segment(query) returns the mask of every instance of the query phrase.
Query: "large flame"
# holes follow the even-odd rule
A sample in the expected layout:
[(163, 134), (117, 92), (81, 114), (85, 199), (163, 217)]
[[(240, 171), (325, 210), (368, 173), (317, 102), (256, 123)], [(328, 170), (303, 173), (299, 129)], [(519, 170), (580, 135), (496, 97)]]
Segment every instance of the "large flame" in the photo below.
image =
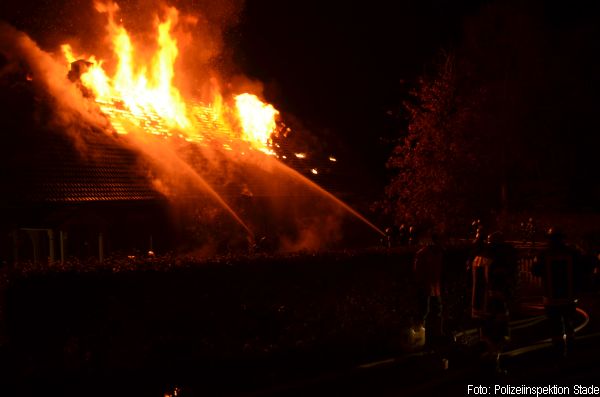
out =
[[(350, 207), (300, 173), (273, 158), (261, 154), (275, 155), (274, 148), (280, 147), (270, 139), (280, 126), (283, 138), (292, 130), (281, 122), (278, 127), (276, 121), (279, 113), (272, 105), (264, 103), (257, 95), (236, 92), (226, 96), (212, 78), (197, 79), (211, 82), (211, 97), (204, 104), (194, 98), (184, 97), (173, 81), (186, 81), (176, 74), (176, 63), (180, 54), (176, 32), (181, 31), (178, 25), (179, 13), (175, 8), (168, 8), (155, 23), (154, 43), (142, 46), (132, 40), (117, 14), (120, 8), (114, 3), (97, 3), (95, 8), (107, 18), (107, 34), (114, 57), (106, 61), (96, 56), (76, 54), (69, 44), (61, 46), (65, 59), (71, 66), (69, 78), (82, 88), (84, 96), (92, 97), (117, 133), (130, 135), (130, 141), (151, 160), (165, 168), (157, 171), (158, 180), (156, 187), (168, 195), (172, 193), (171, 185), (183, 195), (188, 191), (188, 183), (207, 192), (247, 231), (250, 241), (254, 241), (254, 227), (266, 229), (267, 222), (255, 220), (252, 226), (252, 211), (246, 211), (249, 221), (248, 225), (223, 198), (216, 186), (223, 186), (223, 192), (229, 186), (228, 182), (253, 182), (262, 197), (278, 197), (284, 185), (292, 189), (298, 186), (306, 187), (338, 208), (344, 209), (382, 235), (382, 231)], [(288, 220), (279, 217), (287, 206), (303, 205), (305, 197), (300, 195), (297, 202), (278, 203), (272, 215), (278, 230), (285, 234)], [(282, 160), (294, 156), (308, 162), (309, 153), (280, 150)], [(239, 176), (238, 163), (258, 172)], [(148, 139), (147, 132), (169, 140), (169, 145), (158, 139)], [(326, 170), (310, 168), (312, 175), (326, 174)], [(257, 157), (247, 155), (246, 149), (255, 149)], [(310, 207), (316, 211), (322, 211), (311, 199)], [(183, 139), (193, 144), (180, 145), (176, 137)], [(297, 226), (304, 228), (304, 220), (309, 218), (299, 218)], [(336, 157), (329, 157), (330, 162), (336, 162)], [(250, 190), (241, 195), (254, 194)], [(166, 177), (162, 184), (162, 171)], [(183, 37), (179, 35), (179, 42), (183, 42)], [(290, 217), (293, 224), (296, 218)]]
[[(162, 21), (156, 23), (156, 50), (148, 63), (144, 63), (139, 50), (133, 44), (129, 34), (123, 25), (116, 21), (116, 13), (120, 10), (116, 3), (96, 3), (97, 11), (106, 14), (108, 19), (107, 32), (116, 60), (115, 72), (110, 76), (104, 68), (104, 61), (98, 59), (94, 56), (75, 56), (70, 45), (64, 43), (62, 50), (66, 60), (71, 63), (83, 58), (88, 62), (85, 69), (79, 77), (81, 84), (91, 92), (104, 114), (108, 116), (117, 133), (126, 134), (130, 125), (136, 125), (153, 134), (171, 136), (176, 130), (178, 135), (190, 141), (201, 141), (205, 139), (196, 128), (195, 120), (209, 120), (222, 126), (217, 128), (220, 133), (233, 134), (237, 127), (237, 135), (228, 138), (239, 138), (249, 143), (256, 149), (268, 154), (275, 154), (270, 148), (271, 143), (270, 138), (276, 127), (275, 118), (279, 112), (271, 105), (263, 103), (257, 96), (246, 93), (235, 96), (235, 107), (223, 112), (223, 98), (218, 92), (209, 106), (204, 106), (192, 101), (185, 101), (180, 92), (174, 85), (175, 65), (179, 52), (176, 39), (173, 35), (173, 28), (177, 25), (178, 11), (174, 8), (168, 8)], [(233, 114), (239, 119), (237, 123), (228, 123), (223, 114)], [(230, 144), (223, 143), (224, 149), (231, 150)]]
[(271, 136), (276, 127), (275, 118), (279, 113), (272, 105), (266, 104), (259, 100), (257, 96), (245, 93), (235, 97), (237, 111), (240, 117), (241, 125), (243, 132), (243, 139), (250, 142), (254, 143), (259, 149), (268, 154), (274, 153), (270, 148), (272, 143)]

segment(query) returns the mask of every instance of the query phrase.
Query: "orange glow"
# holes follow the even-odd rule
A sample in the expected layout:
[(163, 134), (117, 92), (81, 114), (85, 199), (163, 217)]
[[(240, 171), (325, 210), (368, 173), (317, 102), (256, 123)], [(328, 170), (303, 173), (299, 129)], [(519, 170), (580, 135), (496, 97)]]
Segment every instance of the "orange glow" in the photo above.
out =
[(236, 106), (240, 120), (243, 134), (242, 139), (251, 143), (260, 150), (268, 154), (275, 154), (270, 148), (271, 144), (271, 134), (275, 131), (276, 125), (275, 117), (280, 113), (271, 105), (263, 103), (254, 95), (245, 93), (235, 96)]
[[(176, 40), (171, 34), (172, 27), (177, 23), (178, 13), (175, 8), (169, 8), (165, 20), (156, 25), (156, 39), (157, 49), (149, 64), (136, 64), (136, 51), (125, 28), (114, 20), (119, 8), (116, 3), (96, 3), (97, 11), (107, 14), (108, 18), (107, 32), (117, 61), (116, 70), (113, 76), (108, 76), (103, 67), (103, 63), (92, 56), (86, 58), (92, 64), (80, 77), (82, 84), (93, 92), (96, 100), (101, 106), (102, 110), (111, 115), (107, 108), (118, 103), (130, 111), (132, 115), (139, 117), (148, 114), (154, 114), (161, 118), (169, 128), (185, 129), (191, 124), (187, 115), (186, 107), (177, 88), (172, 85), (174, 74), (174, 66), (178, 53)], [(74, 55), (69, 45), (63, 45), (62, 50), (67, 61), (71, 62), (83, 58)], [(126, 131), (116, 127), (117, 133)]]
[[(109, 133), (130, 134), (123, 142), (134, 146), (156, 166), (152, 170), (153, 184), (159, 192), (176, 199), (190, 197), (190, 193), (199, 188), (215, 201), (247, 232), (249, 242), (254, 241), (253, 225), (247, 225), (221, 195), (220, 186), (228, 193), (240, 177), (250, 182), (257, 181), (258, 191), (268, 197), (274, 189), (288, 188), (280, 181), (292, 180), (291, 189), (296, 189), (295, 185), (303, 186), (356, 217), (380, 234), (384, 233), (357, 212), (309, 179), (303, 171), (299, 172), (276, 160), (288, 158), (284, 155), (277, 155), (274, 149), (280, 148), (271, 138), (287, 137), (293, 130), (277, 120), (279, 113), (272, 105), (264, 102), (256, 95), (234, 91), (234, 83), (224, 84), (225, 90), (221, 91), (217, 78), (210, 76), (181, 76), (176, 74), (189, 69), (190, 64), (177, 64), (180, 55), (178, 43), (188, 43), (194, 36), (190, 34), (179, 35), (183, 28), (177, 22), (194, 23), (188, 16), (180, 16), (176, 8), (160, 8), (166, 11), (156, 17), (153, 32), (142, 28), (142, 36), (131, 36), (126, 29), (116, 3), (96, 3), (96, 8), (107, 20), (106, 32), (110, 50), (114, 55), (104, 59), (94, 55), (77, 53), (68, 43), (61, 47), (65, 61), (72, 66), (67, 76), (81, 91), (86, 112), (93, 99), (112, 127), (105, 130)], [(249, 172), (260, 171), (247, 177), (237, 173), (247, 163)], [(293, 153), (297, 159), (305, 159), (309, 156), (304, 152)], [(208, 64), (197, 70), (214, 70)], [(315, 167), (309, 170), (314, 176), (320, 173)], [(177, 87), (174, 82), (190, 84), (184, 87)], [(106, 127), (105, 120), (100, 120), (101, 129)], [(149, 134), (155, 135), (160, 139), (148, 139)], [(335, 157), (329, 157), (329, 161), (336, 162)], [(196, 95), (204, 101), (197, 100)]]
[[(101, 111), (108, 117), (116, 133), (125, 134), (131, 131), (131, 127), (138, 127), (148, 133), (169, 137), (174, 135), (191, 142), (200, 142), (207, 139), (197, 127), (199, 122), (213, 124), (216, 135), (226, 138), (221, 148), (228, 151), (234, 150), (230, 144), (232, 140), (240, 139), (248, 143), (254, 148), (268, 154), (273, 154), (270, 138), (276, 127), (275, 117), (280, 113), (271, 105), (264, 103), (254, 95), (245, 93), (234, 96), (235, 106), (230, 108), (219, 92), (213, 93), (212, 104), (202, 104), (192, 100), (185, 100), (173, 82), (175, 75), (175, 65), (179, 52), (173, 30), (178, 23), (179, 13), (175, 8), (168, 8), (161, 21), (156, 23), (154, 39), (156, 51), (150, 56), (134, 45), (129, 34), (116, 15), (119, 11), (117, 3), (96, 3), (96, 10), (107, 16), (107, 34), (116, 62), (115, 73), (109, 74), (104, 66), (104, 61), (92, 56), (76, 55), (69, 44), (62, 44), (61, 49), (65, 59), (70, 64), (81, 59), (86, 60), (88, 64), (79, 77), (82, 85), (91, 91)], [(239, 127), (230, 124), (224, 115), (232, 113), (236, 115)]]
[(337, 159), (335, 157), (331, 156), (329, 157), (329, 161), (333, 162), (337, 162)]

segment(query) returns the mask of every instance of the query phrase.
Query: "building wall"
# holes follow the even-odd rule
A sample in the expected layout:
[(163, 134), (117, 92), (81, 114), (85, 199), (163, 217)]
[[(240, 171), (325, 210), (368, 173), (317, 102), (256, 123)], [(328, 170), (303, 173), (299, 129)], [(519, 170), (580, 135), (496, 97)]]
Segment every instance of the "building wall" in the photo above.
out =
[(128, 202), (126, 203), (102, 203), (59, 205), (46, 206), (44, 210), (35, 210), (23, 208), (12, 216), (13, 220), (1, 226), (0, 243), (0, 263), (7, 264), (18, 262), (29, 262), (44, 263), (74, 259), (92, 259), (103, 260), (112, 255), (132, 255), (147, 252), (151, 250), (164, 252), (173, 248), (173, 242), (170, 237), (172, 227), (169, 222), (165, 204), (158, 202)]

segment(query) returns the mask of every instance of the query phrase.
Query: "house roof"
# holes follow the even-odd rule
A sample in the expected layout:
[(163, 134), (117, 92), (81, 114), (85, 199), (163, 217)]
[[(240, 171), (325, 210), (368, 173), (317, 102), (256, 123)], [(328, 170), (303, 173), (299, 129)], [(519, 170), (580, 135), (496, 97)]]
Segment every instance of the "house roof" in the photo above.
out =
[(84, 152), (80, 153), (75, 145), (67, 137), (56, 134), (47, 138), (42, 152), (35, 153), (30, 160), (32, 166), (25, 166), (22, 175), (30, 187), (24, 199), (33, 201), (64, 202), (154, 200), (160, 197), (140, 170), (136, 154), (122, 147), (102, 132), (92, 132), (86, 139)]
[(0, 152), (0, 182), (4, 188), (0, 202), (12, 205), (22, 205), (28, 203), (74, 203), (100, 201), (123, 201), (156, 200), (162, 197), (153, 187), (139, 165), (139, 156), (122, 145), (116, 138), (90, 128), (74, 129), (71, 135), (65, 133), (69, 128), (55, 126), (51, 99), (34, 91), (29, 82), (13, 78), (9, 80), (3, 78), (0, 99), (0, 138), (2, 142)]
[[(16, 205), (31, 203), (75, 203), (161, 200), (165, 197), (155, 190), (148, 176), (149, 167), (143, 164), (143, 157), (123, 144), (124, 138), (116, 133), (112, 136), (83, 124), (76, 127), (57, 126), (54, 122), (56, 115), (52, 107), (53, 99), (34, 90), (31, 83), (23, 76), (4, 77), (0, 81), (2, 91), (0, 98), (0, 141), (0, 183), (4, 188), (0, 202)], [(252, 177), (240, 177), (229, 180), (219, 172), (212, 172), (210, 183), (222, 196), (237, 197), (249, 188), (253, 195), (264, 196), (286, 194), (286, 190), (274, 190), (261, 183), (252, 185)], [(302, 174), (318, 179), (328, 189), (329, 181), (323, 172), (329, 165), (327, 160), (321, 160), (320, 164), (295, 157), (293, 149), (282, 142), (278, 152), (287, 154), (286, 159), (279, 157), (281, 161)], [(216, 123), (210, 108), (194, 103), (195, 126), (201, 131), (207, 144), (211, 141), (228, 142), (222, 138), (228, 134), (223, 125)], [(156, 117), (151, 117), (153, 121), (150, 128), (164, 129)], [(311, 175), (311, 167), (319, 168), (319, 175)], [(258, 170), (250, 174), (262, 174)]]

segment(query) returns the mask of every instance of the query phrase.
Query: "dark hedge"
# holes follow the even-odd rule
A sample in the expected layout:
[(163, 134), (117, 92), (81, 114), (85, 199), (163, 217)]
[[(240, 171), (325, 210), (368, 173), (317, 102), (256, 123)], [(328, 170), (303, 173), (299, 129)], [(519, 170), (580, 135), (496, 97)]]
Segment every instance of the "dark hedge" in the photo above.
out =
[[(164, 374), (188, 371), (192, 368), (223, 368), (261, 366), (301, 365), (306, 359), (323, 364), (334, 361), (349, 363), (399, 351), (403, 335), (415, 316), (415, 292), (411, 272), (414, 249), (329, 253), (217, 258), (209, 260), (197, 260), (189, 258), (113, 259), (104, 263), (80, 263), (51, 267), (22, 266), (8, 272), (5, 295), (6, 336), (20, 373), (55, 373), (148, 370)], [(463, 281), (464, 249), (455, 249), (448, 254), (447, 313), (450, 325), (459, 323), (464, 308), (458, 296), (464, 294)]]

